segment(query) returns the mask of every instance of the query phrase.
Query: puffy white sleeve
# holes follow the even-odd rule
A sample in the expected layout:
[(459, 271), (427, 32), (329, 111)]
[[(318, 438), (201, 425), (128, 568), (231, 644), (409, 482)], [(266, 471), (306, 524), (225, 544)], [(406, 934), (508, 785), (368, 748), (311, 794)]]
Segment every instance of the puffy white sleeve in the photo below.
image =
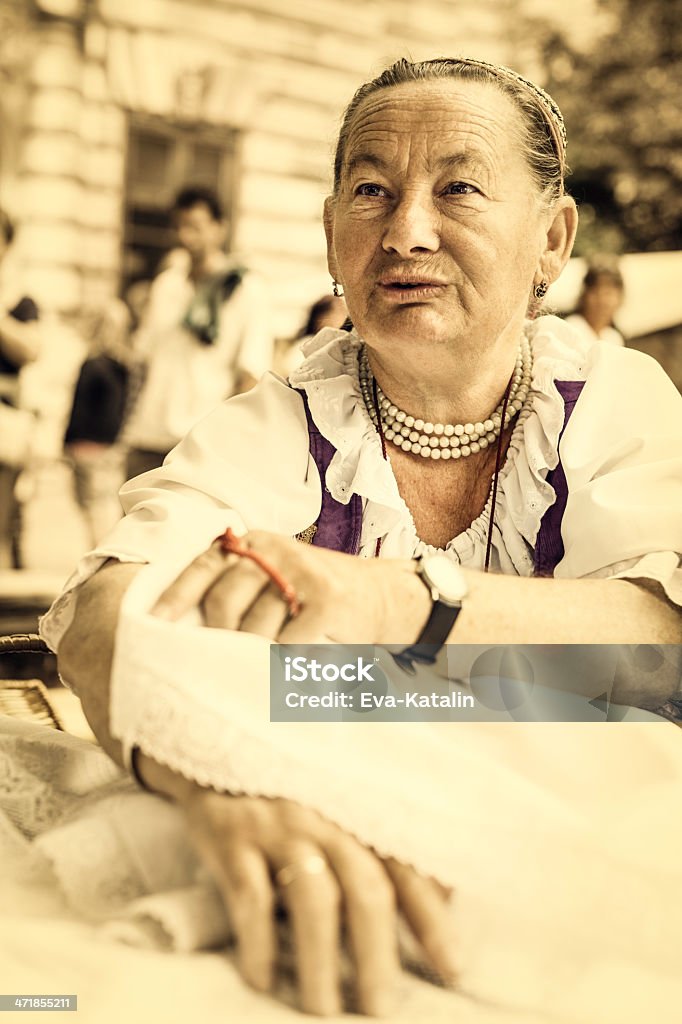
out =
[(229, 525), (240, 533), (248, 529), (262, 529), (293, 536), (315, 521), (320, 511), (321, 491), (318, 471), (309, 453), (307, 425), (301, 397), (274, 374), (267, 374), (253, 390), (224, 402), (200, 421), (168, 456), (162, 467), (126, 482), (119, 495), (126, 515), (93, 551), (83, 557), (59, 597), (41, 621), (41, 635), (55, 651), (72, 620), (75, 590), (111, 557), (123, 562), (151, 563), (164, 562), (177, 566), (178, 571), (211, 544)]
[(682, 399), (674, 385), (656, 362), (640, 352), (602, 345), (593, 347), (594, 362), (558, 449), (567, 480), (569, 494), (561, 530), (566, 554), (555, 570), (556, 577), (573, 578), (591, 575), (656, 580), (672, 601), (682, 605)]

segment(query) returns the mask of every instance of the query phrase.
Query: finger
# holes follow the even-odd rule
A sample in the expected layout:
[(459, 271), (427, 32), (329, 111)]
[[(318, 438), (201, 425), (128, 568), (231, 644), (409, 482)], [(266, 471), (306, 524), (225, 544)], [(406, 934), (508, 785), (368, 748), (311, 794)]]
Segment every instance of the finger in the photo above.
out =
[(259, 991), (268, 991), (272, 988), (276, 953), (276, 935), (274, 919), (274, 895), (267, 862), (260, 850), (248, 843), (232, 843), (219, 849), (213, 844), (209, 850), (204, 844), (203, 853), (224, 899), (234, 930), (238, 947), (238, 969), (247, 983)]
[(225, 892), (238, 943), (238, 965), (243, 978), (256, 989), (266, 992), (272, 988), (276, 951), (276, 935), (274, 917), (274, 895), (267, 863), (262, 853), (253, 846), (240, 844), (227, 851), (225, 862)]
[(161, 595), (151, 610), (152, 615), (171, 621), (175, 621), (188, 611), (198, 606), (207, 590), (224, 573), (238, 564), (239, 558), (235, 555), (224, 555), (217, 542), (196, 558)]
[(393, 1010), (400, 967), (397, 938), (397, 920), (395, 895), (393, 885), (382, 864), (373, 852), (344, 836), (340, 841), (323, 844), (342, 890), (351, 952), (355, 967), (357, 1000), (360, 1012), (383, 1017)]
[(431, 965), (445, 984), (454, 985), (457, 976), (455, 924), (451, 907), (448, 902), (445, 889), (433, 880), (419, 875), (414, 869), (389, 858), (384, 862), (386, 869), (394, 884), (399, 906), (412, 931), (419, 942)]
[(317, 609), (304, 606), (298, 616), (285, 622), (277, 638), (278, 642), (282, 644), (300, 644), (329, 643), (338, 642), (328, 634), (331, 627), (329, 612), (325, 615)]
[(242, 618), (268, 587), (269, 579), (266, 573), (251, 560), (241, 559), (209, 587), (201, 602), (206, 625), (210, 627), (231, 630), (238, 630), (242, 628)]
[(301, 1007), (306, 1012), (325, 1016), (341, 1013), (339, 949), (340, 929), (339, 909), (340, 905), (339, 886), (331, 870), (326, 869), (311, 871), (305, 870), (305, 863), (318, 864), (322, 856), (320, 849), (312, 843), (298, 842), (281, 848), (272, 860), (276, 882), (279, 873), (285, 884), (280, 885), (281, 898), (289, 913), (294, 939)]
[(271, 585), (260, 592), (257, 598), (241, 619), (240, 629), (247, 632), (254, 633), (272, 640), (276, 640), (289, 614), (289, 609), (287, 604), (278, 588)]

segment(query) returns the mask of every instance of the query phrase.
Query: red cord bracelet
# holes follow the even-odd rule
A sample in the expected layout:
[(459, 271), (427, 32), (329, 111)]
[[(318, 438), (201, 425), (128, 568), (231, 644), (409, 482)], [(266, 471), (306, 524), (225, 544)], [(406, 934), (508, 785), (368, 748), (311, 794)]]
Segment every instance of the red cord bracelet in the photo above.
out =
[(300, 613), (301, 604), (294, 588), (264, 557), (243, 544), (241, 538), (237, 537), (229, 527), (220, 535), (216, 539), (219, 543), (222, 551), (226, 554), (232, 554), (249, 559), (259, 566), (268, 576), (280, 592), (282, 597), (288, 606), (290, 618), (294, 618)]

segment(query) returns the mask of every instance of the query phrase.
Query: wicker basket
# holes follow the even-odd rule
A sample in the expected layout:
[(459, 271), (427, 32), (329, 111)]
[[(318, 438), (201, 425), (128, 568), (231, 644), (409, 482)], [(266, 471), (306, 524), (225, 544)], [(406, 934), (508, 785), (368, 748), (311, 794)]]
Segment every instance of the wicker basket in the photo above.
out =
[[(0, 679), (0, 714), (16, 717), (44, 724), (62, 731), (63, 727), (49, 699), (49, 692), (43, 683), (36, 679)], [(0, 637), (0, 655), (23, 654), (50, 654), (49, 648), (37, 634), (14, 634)]]

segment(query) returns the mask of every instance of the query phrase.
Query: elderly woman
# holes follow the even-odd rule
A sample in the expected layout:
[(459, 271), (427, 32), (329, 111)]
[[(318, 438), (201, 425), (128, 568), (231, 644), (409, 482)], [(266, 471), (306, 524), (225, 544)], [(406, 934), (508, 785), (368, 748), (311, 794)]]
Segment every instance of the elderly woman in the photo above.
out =
[[(558, 319), (533, 315), (569, 257), (577, 226), (576, 203), (564, 192), (565, 138), (561, 113), (548, 95), (510, 70), (467, 58), (414, 64), (402, 60), (357, 92), (345, 114), (336, 153), (334, 187), (323, 212), (334, 291), (344, 292), (353, 331), (325, 330), (307, 345), (307, 360), (288, 382), (267, 375), (254, 391), (217, 407), (170, 455), (162, 468), (129, 482), (121, 492), (128, 515), (84, 563), (43, 624), (44, 635), (59, 652), (61, 672), (76, 689), (101, 744), (122, 764), (129, 758), (109, 731), (108, 692), (115, 627), (121, 598), (143, 563), (175, 559), (187, 566), (160, 599), (155, 614), (172, 621), (197, 605), (212, 628), (249, 631), (281, 642), (399, 643), (412, 659), (415, 643), (666, 642), (680, 641), (679, 491), (676, 392), (657, 365), (638, 353), (580, 343)], [(137, 775), (149, 787), (183, 804), (195, 839), (218, 880), (237, 932), (242, 976), (259, 990), (271, 987), (276, 953), (273, 908), (279, 888), (294, 922), (302, 1006), (313, 1013), (339, 1011), (338, 931), (342, 913), (355, 966), (358, 1006), (367, 1013), (384, 1010), (398, 969), (395, 936), (396, 905), (407, 920), (436, 972), (448, 982), (457, 969), (446, 893), (435, 882), (390, 859), (381, 858), (331, 822), (290, 801), (221, 795), (188, 781), (148, 756), (137, 757)], [(618, 699), (641, 698), (621, 680)], [(670, 695), (657, 692), (643, 698), (655, 707)], [(229, 527), (244, 537), (213, 540)]]

